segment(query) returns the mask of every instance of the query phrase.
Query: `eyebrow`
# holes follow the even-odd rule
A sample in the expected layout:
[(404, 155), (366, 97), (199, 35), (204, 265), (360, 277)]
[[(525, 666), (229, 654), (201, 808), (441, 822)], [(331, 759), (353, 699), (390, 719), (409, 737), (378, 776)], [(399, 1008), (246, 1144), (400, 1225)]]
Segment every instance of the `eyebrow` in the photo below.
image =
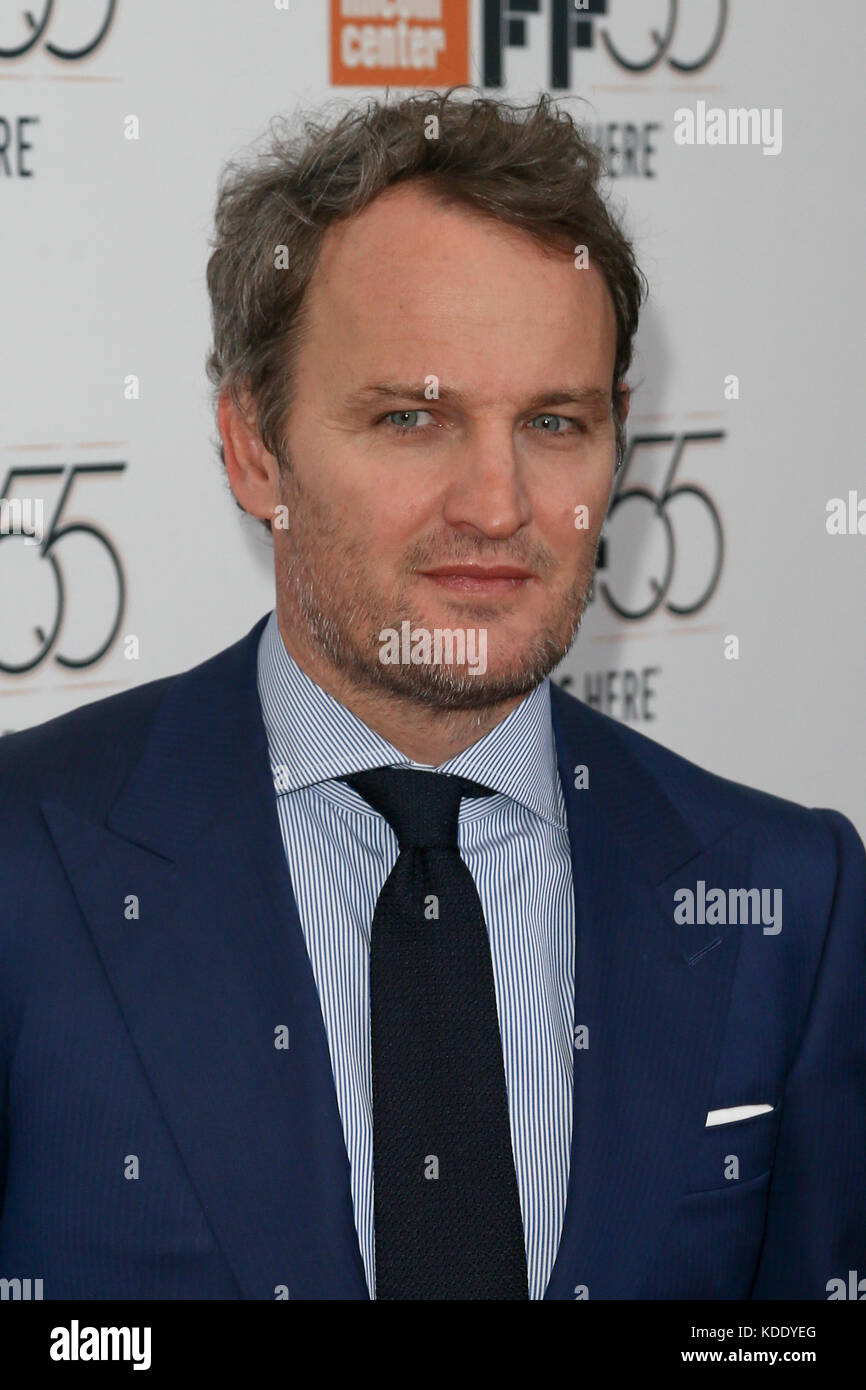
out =
[[(437, 396), (431, 399), (425, 393), (425, 385), (411, 382), (382, 382), (366, 385), (346, 398), (345, 405), (350, 408), (364, 406), (378, 399), (391, 399), (398, 398), (422, 402), (429, 406), (435, 400), (462, 406), (469, 404), (469, 398), (457, 388), (439, 385)], [(534, 410), (542, 407), (568, 404), (598, 415), (606, 414), (611, 408), (610, 392), (600, 387), (592, 386), (579, 388), (557, 388), (537, 394), (525, 403), (524, 410)]]

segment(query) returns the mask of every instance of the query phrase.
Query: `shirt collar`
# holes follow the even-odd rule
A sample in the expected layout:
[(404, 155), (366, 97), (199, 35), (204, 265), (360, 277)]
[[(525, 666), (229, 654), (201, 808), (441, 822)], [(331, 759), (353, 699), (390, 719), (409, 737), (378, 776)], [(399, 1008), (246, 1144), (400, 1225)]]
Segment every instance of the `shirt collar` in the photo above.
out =
[[(260, 636), (257, 661), (257, 683), (272, 764), (278, 795), (355, 772), (385, 765), (419, 766), (317, 684), (286, 651), (273, 610)], [(437, 767), (437, 771), (469, 777), (511, 798), (558, 827), (566, 824), (556, 786), (557, 764), (551, 717), (549, 679), (540, 682), (503, 720), (475, 743)]]

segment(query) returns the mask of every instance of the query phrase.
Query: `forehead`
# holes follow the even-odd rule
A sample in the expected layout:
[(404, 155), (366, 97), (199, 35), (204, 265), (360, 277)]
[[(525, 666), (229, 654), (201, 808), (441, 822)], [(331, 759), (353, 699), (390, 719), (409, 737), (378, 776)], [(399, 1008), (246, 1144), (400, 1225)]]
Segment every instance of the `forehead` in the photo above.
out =
[(387, 190), (357, 215), (328, 228), (307, 296), (308, 342), (313, 358), (326, 352), (331, 369), (353, 375), (392, 371), (460, 375), (467, 384), (493, 382), (500, 368), (510, 377), (520, 370), (527, 378), (575, 367), (588, 382), (591, 377), (609, 385), (614, 363), (616, 328), (612, 299), (599, 269), (575, 269), (573, 254), (549, 253), (524, 231), (481, 215), (461, 205), (442, 204), (419, 185), (404, 185)]

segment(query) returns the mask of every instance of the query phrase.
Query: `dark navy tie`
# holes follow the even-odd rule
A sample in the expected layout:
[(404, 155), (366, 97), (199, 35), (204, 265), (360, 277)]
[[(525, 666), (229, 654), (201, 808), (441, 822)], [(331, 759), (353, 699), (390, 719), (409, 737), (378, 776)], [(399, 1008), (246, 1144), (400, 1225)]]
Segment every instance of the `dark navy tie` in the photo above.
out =
[(460, 798), (491, 796), (490, 789), (465, 778), (398, 766), (365, 771), (343, 778), (394, 828), (400, 853), (376, 903), (371, 932), (370, 981), (374, 1172), (375, 1267), (376, 1299), (528, 1299), (527, 1270), (522, 1219), (513, 1157), (504, 1066), (489, 942), (481, 903), (472, 876), (459, 855), (457, 834)]

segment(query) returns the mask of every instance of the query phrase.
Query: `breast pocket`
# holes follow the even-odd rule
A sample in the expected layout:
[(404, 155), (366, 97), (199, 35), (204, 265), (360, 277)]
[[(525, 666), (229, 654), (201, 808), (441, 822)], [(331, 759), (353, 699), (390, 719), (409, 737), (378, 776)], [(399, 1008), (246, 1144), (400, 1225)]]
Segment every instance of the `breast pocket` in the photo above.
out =
[(766, 1175), (772, 1166), (781, 1113), (781, 1105), (777, 1104), (772, 1111), (731, 1123), (709, 1126), (699, 1135), (687, 1167), (686, 1194), (737, 1189)]

